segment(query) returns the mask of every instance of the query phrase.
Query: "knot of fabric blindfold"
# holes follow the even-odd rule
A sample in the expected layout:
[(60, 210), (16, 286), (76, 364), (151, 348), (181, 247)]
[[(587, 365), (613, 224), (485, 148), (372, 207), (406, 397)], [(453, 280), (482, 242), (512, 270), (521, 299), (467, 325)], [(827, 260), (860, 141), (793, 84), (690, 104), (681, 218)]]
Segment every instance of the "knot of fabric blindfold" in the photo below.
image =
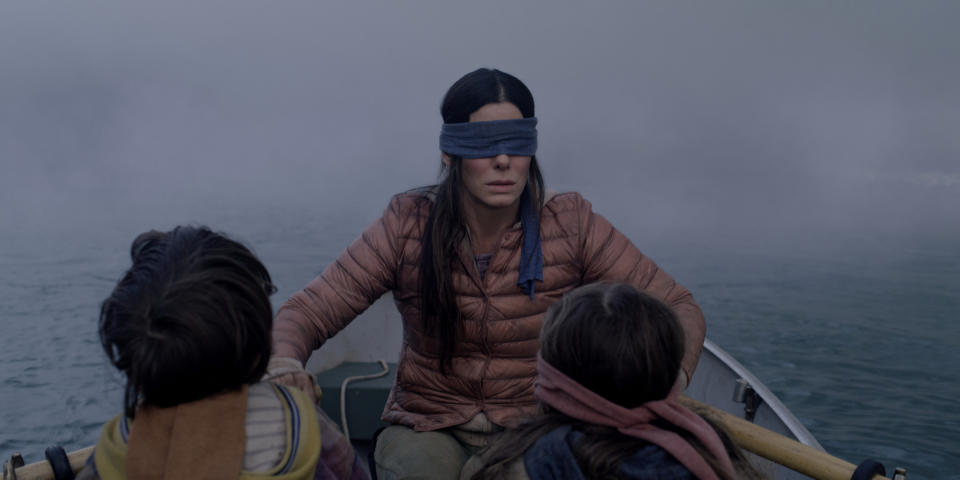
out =
[(537, 148), (537, 120), (534, 116), (529, 118), (480, 122), (452, 123), (443, 124), (439, 140), (440, 150), (450, 155), (465, 158), (477, 158), (494, 157), (501, 154), (524, 156), (534, 156)]

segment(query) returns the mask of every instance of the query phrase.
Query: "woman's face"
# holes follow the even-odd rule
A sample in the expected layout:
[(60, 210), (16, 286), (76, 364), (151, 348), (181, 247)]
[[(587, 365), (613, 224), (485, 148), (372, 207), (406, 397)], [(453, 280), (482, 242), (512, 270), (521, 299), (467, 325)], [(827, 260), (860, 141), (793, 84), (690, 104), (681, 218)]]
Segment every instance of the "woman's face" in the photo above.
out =
[[(463, 159), (461, 168), (464, 191), (464, 208), (495, 210), (518, 207), (522, 192), (526, 185), (531, 160), (531, 156), (521, 156), (503, 154), (493, 157)], [(470, 122), (522, 119), (523, 115), (516, 106), (508, 102), (486, 104), (468, 116)], [(444, 155), (444, 163), (449, 165), (450, 159)]]

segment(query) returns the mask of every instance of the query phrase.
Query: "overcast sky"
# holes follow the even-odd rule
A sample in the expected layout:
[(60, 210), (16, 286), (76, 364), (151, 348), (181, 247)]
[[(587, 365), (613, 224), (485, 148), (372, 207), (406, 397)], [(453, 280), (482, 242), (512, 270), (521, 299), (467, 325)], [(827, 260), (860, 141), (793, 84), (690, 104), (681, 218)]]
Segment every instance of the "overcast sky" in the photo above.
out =
[(298, 207), (308, 201), (340, 199), (366, 216), (378, 214), (392, 193), (433, 181), (438, 168), (439, 103), (446, 88), (461, 75), (480, 66), (496, 67), (520, 77), (533, 90), (540, 120), (540, 159), (549, 188), (581, 191), (629, 234), (648, 226), (709, 232), (733, 229), (768, 231), (801, 228), (897, 232), (960, 232), (960, 3), (952, 1), (865, 1), (699, 2), (414, 1), (390, 2), (90, 2), (4, 1), (0, 12), (0, 222), (37, 225), (126, 212), (135, 204), (147, 210), (184, 209), (210, 201), (269, 201)]

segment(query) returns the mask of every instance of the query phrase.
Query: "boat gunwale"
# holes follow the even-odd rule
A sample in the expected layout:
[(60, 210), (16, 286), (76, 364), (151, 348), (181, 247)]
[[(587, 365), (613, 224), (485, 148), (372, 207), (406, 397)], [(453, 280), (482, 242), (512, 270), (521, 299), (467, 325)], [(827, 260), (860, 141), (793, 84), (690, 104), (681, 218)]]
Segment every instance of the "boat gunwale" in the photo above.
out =
[(703, 347), (729, 368), (738, 376), (746, 381), (760, 397), (763, 401), (784, 424), (799, 442), (821, 450), (825, 450), (813, 435), (763, 382), (740, 363), (730, 354), (708, 338), (704, 338)]

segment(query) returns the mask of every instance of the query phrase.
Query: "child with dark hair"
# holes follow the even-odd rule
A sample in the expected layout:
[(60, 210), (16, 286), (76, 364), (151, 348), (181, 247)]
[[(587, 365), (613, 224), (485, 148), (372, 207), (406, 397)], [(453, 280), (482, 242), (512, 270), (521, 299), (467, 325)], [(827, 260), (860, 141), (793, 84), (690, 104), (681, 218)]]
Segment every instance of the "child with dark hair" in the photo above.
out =
[(150, 479), (185, 478), (225, 479), (248, 478), (368, 478), (349, 443), (303, 391), (262, 381), (271, 353), (272, 310), (269, 297), (275, 290), (267, 270), (251, 251), (239, 243), (203, 227), (179, 227), (169, 232), (148, 231), (135, 239), (131, 248), (132, 265), (100, 308), (99, 332), (101, 343), (111, 363), (125, 374), (124, 413), (107, 422), (96, 448), (78, 478), (118, 479), (123, 478)]
[(684, 353), (684, 333), (672, 310), (660, 301), (627, 284), (594, 284), (573, 290), (548, 309), (542, 329), (535, 394), (541, 402), (543, 413), (504, 433), (500, 439), (465, 465), (461, 478), (485, 479), (504, 478), (560, 479), (609, 478), (646, 479), (714, 479), (759, 478), (740, 451), (716, 425), (676, 402), (682, 384), (677, 379)]

